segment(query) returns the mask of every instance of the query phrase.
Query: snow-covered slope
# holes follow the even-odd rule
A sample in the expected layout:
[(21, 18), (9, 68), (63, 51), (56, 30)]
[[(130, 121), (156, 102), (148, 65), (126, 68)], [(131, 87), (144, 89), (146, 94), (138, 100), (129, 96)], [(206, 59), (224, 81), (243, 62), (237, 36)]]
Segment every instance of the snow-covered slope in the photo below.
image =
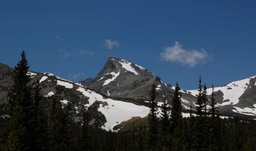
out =
[(103, 127), (105, 129), (109, 130), (113, 130), (114, 127), (122, 122), (129, 120), (133, 117), (143, 117), (147, 116), (149, 112), (149, 108), (145, 106), (136, 105), (131, 103), (125, 102), (118, 100), (111, 99), (109, 98), (105, 98), (101, 95), (91, 90), (87, 89), (83, 87), (79, 87), (77, 90), (87, 97), (89, 98), (89, 104), (85, 105), (89, 107), (91, 105), (96, 101), (100, 101), (101, 102), (100, 106), (98, 110), (99, 111), (105, 115), (107, 122)]
[[(48, 80), (54, 80), (58, 86), (75, 91), (82, 94), (88, 101), (88, 103), (82, 104), (88, 108), (96, 102), (99, 102), (99, 106), (98, 111), (102, 113), (105, 117), (106, 119), (106, 123), (101, 127), (104, 129), (109, 130), (113, 130), (114, 127), (119, 124), (125, 121), (127, 121), (134, 117), (140, 117), (142, 118), (148, 115), (149, 111), (149, 108), (145, 106), (140, 105), (136, 105), (132, 103), (122, 101), (108, 98), (102, 96), (102, 95), (95, 92), (91, 90), (86, 88), (80, 84), (71, 82), (48, 73), (44, 73), (44, 75), (39, 80), (42, 84)], [(51, 97), (55, 95), (54, 91), (49, 89), (49, 92), (45, 92), (44, 97)], [(59, 99), (63, 104), (64, 105), (71, 101), (66, 98)]]
[[(231, 107), (233, 112), (246, 115), (251, 115), (256, 116), (256, 101), (252, 100), (255, 99), (256, 91), (255, 86), (256, 76), (253, 76), (248, 78), (236, 81), (234, 81), (224, 86), (214, 88), (214, 93), (218, 95), (219, 98), (223, 98), (221, 100), (219, 99), (217, 104), (220, 108)], [(188, 93), (193, 95), (196, 96), (198, 92), (197, 90), (189, 90)], [(212, 91), (212, 89), (207, 89), (208, 94), (209, 96)]]

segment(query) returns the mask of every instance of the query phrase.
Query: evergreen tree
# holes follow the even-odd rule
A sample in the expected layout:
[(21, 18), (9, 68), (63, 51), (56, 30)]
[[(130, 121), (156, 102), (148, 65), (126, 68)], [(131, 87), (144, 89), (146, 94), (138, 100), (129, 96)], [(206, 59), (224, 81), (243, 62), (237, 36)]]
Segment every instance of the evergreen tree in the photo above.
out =
[(158, 121), (156, 113), (157, 111), (157, 102), (155, 101), (156, 95), (156, 86), (154, 83), (152, 86), (150, 101), (150, 111), (148, 115), (148, 129), (147, 134), (146, 149), (150, 151), (155, 151), (157, 148), (157, 129)]
[[(48, 123), (47, 114), (44, 108), (42, 101), (42, 96), (40, 93), (41, 90), (39, 85), (39, 81), (37, 80), (35, 84), (34, 90), (34, 94), (33, 96), (34, 102), (31, 110), (34, 113), (32, 117), (31, 118), (31, 124), (33, 128), (31, 131), (34, 135), (33, 145), (35, 150), (40, 151), (44, 151), (48, 150), (48, 135), (47, 131), (48, 127)], [(45, 145), (42, 145), (43, 144)]]
[(21, 59), (16, 66), (13, 72), (13, 77), (14, 83), (13, 87), (9, 93), (9, 111), (10, 119), (8, 123), (9, 131), (8, 142), (7, 147), (9, 151), (29, 151), (34, 149), (32, 143), (34, 139), (33, 132), (29, 131), (31, 130), (31, 123), (34, 121), (31, 121), (31, 116), (33, 115), (33, 111), (31, 110), (33, 107), (33, 101), (31, 91), (31, 86), (29, 86), (30, 80), (28, 73), (29, 68), (24, 50), (21, 55)]
[(203, 89), (201, 77), (199, 79), (199, 83), (197, 99), (197, 107), (196, 105), (197, 111), (197, 115), (195, 123), (194, 134), (193, 139), (192, 148), (197, 151), (206, 150), (206, 133), (207, 129), (206, 118), (203, 116), (205, 115), (203, 109), (206, 101), (205, 100), (206, 94), (205, 89), (206, 91), (206, 87), (205, 86), (203, 91)]
[(168, 150), (169, 147), (170, 149), (170, 141), (169, 137), (170, 133), (169, 134), (170, 126), (170, 121), (168, 111), (168, 106), (167, 106), (168, 104), (166, 99), (164, 97), (163, 105), (161, 107), (161, 115), (160, 119), (161, 129), (159, 138), (160, 144), (161, 147), (163, 151)]
[(165, 98), (161, 107), (161, 118), (160, 116), (161, 128), (163, 130), (160, 130), (164, 133), (167, 133), (169, 130), (170, 122), (168, 110), (168, 106), (167, 106), (168, 104), (166, 99)]
[(70, 125), (68, 117), (69, 117), (66, 113), (62, 107), (61, 103), (55, 99), (52, 101), (52, 105), (50, 113), (49, 126), (49, 143), (50, 151), (69, 151), (73, 148), (71, 148), (70, 139)]
[(212, 85), (211, 101), (210, 106), (211, 107), (210, 112), (211, 117), (214, 118), (216, 117), (216, 103), (215, 99), (214, 95), (215, 97), (214, 90), (214, 86)]
[(182, 109), (181, 102), (181, 93), (179, 92), (180, 90), (180, 88), (177, 82), (176, 85), (174, 95), (172, 101), (171, 117), (171, 132), (172, 134), (179, 125), (182, 118), (182, 112), (181, 114)]
[(82, 127), (81, 142), (81, 150), (85, 151), (89, 151), (91, 147), (90, 146), (89, 128), (89, 115), (87, 111), (84, 111), (83, 116), (82, 125), (81, 129)]
[(206, 115), (207, 117), (207, 104), (208, 100), (207, 95), (207, 88), (205, 84), (204, 84), (203, 88), (202, 97), (203, 102), (204, 112), (203, 111), (205, 117)]
[(202, 83), (201, 76), (199, 79), (198, 91), (197, 100), (197, 104), (196, 102), (197, 106), (196, 107), (197, 111), (197, 115), (200, 117), (204, 116), (203, 115), (203, 102), (204, 104), (203, 100), (203, 96)]
[(7, 142), (6, 138), (8, 137), (8, 135), (7, 120), (0, 115), (0, 151), (4, 151), (7, 150), (6, 147), (6, 140)]

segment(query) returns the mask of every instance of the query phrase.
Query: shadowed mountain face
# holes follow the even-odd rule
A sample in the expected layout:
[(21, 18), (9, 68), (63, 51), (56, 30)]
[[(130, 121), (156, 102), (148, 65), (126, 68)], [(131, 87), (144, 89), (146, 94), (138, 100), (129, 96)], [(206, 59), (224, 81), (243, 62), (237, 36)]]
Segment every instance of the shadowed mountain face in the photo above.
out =
[(6, 100), (8, 92), (10, 89), (13, 83), (12, 78), (12, 69), (8, 66), (4, 64), (1, 64), (0, 62), (0, 105), (6, 103), (7, 100)]

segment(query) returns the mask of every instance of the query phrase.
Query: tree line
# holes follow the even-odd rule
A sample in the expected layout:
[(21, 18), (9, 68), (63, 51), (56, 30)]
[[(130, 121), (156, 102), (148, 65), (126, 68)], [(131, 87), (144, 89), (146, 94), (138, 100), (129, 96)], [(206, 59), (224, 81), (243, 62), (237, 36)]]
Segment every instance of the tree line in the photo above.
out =
[(191, 109), (189, 118), (183, 118), (181, 100), (182, 96), (178, 82), (176, 85), (171, 102), (171, 106), (165, 98), (160, 108), (155, 100), (157, 96), (156, 86), (153, 84), (150, 94), (150, 104), (149, 102), (150, 111), (146, 120), (140, 124), (134, 125), (127, 130), (118, 132), (107, 131), (94, 127), (90, 125), (91, 117), (86, 108), (82, 112), (82, 118), (79, 122), (75, 122), (73, 115), (73, 108), (70, 104), (62, 105), (60, 101), (54, 97), (49, 101), (51, 105), (46, 105), (40, 93), (39, 81), (33, 82), (28, 74), (29, 68), (24, 50), (21, 55), (21, 59), (17, 64), (13, 72), (13, 76), (14, 84), (8, 96), (8, 117), (0, 118), (0, 151), (255, 151), (256, 145), (256, 123), (254, 120), (235, 117), (225, 119), (221, 119), (219, 115), (219, 110), (216, 106), (213, 87), (210, 97), (207, 94), (207, 86), (202, 84), (201, 78), (199, 79), (197, 100), (196, 105), (196, 110)]

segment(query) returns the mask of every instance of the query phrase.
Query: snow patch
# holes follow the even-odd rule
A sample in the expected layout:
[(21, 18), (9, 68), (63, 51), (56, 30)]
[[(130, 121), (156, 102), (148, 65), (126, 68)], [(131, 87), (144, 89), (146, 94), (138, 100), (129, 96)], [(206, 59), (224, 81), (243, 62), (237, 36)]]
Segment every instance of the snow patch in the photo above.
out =
[(147, 70), (145, 68), (139, 65), (135, 64), (135, 66), (142, 70)]
[(125, 60), (121, 60), (119, 63), (123, 66), (121, 67), (128, 71), (136, 75), (138, 75), (138, 72), (130, 65), (133, 64)]
[[(223, 101), (225, 101), (221, 104), (218, 105), (222, 106), (231, 105), (235, 105), (240, 102), (239, 101), (240, 96), (243, 94), (248, 87), (250, 82), (250, 78), (251, 79), (256, 77), (251, 77), (249, 78), (237, 81), (232, 82), (228, 84), (227, 85), (222, 87), (218, 87), (214, 88), (215, 92), (220, 91), (224, 94), (223, 97), (224, 98)], [(198, 92), (198, 90), (189, 90), (188, 93), (192, 95), (197, 96)], [(213, 89), (209, 88), (208, 87), (207, 92), (211, 92), (212, 90)]]
[(105, 80), (105, 83), (104, 81), (103, 86), (107, 85), (111, 82), (115, 80), (120, 74), (120, 72), (116, 73), (115, 72), (111, 72), (110, 75), (112, 75), (112, 78), (110, 79)]
[(246, 115), (255, 116), (256, 114), (256, 108), (252, 108), (246, 107), (245, 108), (233, 107), (234, 109), (232, 111), (237, 113)]
[(68, 100), (60, 100), (61, 103), (66, 105), (70, 102)]
[(49, 78), (47, 76), (43, 76), (40, 80), (39, 83), (41, 83), (47, 79)]
[(107, 92), (107, 96), (110, 96), (110, 93), (108, 89)]
[(101, 77), (98, 81), (98, 82), (104, 79), (104, 77)]
[(109, 98), (105, 98), (101, 95), (95, 92), (88, 89), (82, 88), (84, 87), (79, 87), (77, 90), (77, 91), (82, 93), (84, 96), (88, 97), (89, 104), (84, 105), (88, 107), (91, 105), (96, 101), (108, 102), (107, 103), (107, 105), (102, 106), (102, 103), (100, 106), (99, 111), (103, 113), (105, 116), (107, 121), (103, 127), (101, 128), (108, 130), (113, 130), (114, 127), (124, 121), (126, 121), (132, 118), (133, 117), (142, 117), (142, 118), (147, 116), (149, 112), (149, 108), (144, 106), (141, 106), (126, 102), (119, 101), (117, 100), (113, 100)]
[(105, 115), (107, 122), (102, 128), (108, 130), (113, 130), (114, 126), (118, 125), (119, 124), (132, 118), (133, 117), (140, 117), (142, 118), (147, 116), (149, 112), (149, 108), (148, 108), (144, 106), (140, 106), (130, 103), (119, 101), (114, 100), (110, 99), (106, 99), (106, 102), (109, 104), (105, 106), (100, 105), (99, 111), (103, 113)]
[(234, 105), (238, 103), (239, 102), (239, 98), (244, 92), (247, 88), (250, 80), (250, 78), (248, 78), (243, 80), (237, 81), (235, 81), (229, 84), (224, 87), (219, 87), (215, 88), (215, 91), (219, 91), (219, 90), (223, 92), (224, 96), (223, 95), (224, 99), (225, 100), (230, 100), (225, 102), (224, 101), (221, 105), (221, 106), (230, 105)]
[(159, 85), (161, 84), (157, 85), (156, 90), (159, 91), (161, 90), (161, 85)]
[(88, 107), (90, 106), (96, 101), (103, 100), (103, 96), (102, 96), (99, 94), (93, 91), (86, 89), (82, 87), (80, 87), (76, 90), (79, 92), (80, 92), (85, 96), (89, 98), (88, 101), (89, 103), (86, 105), (84, 105)]
[(38, 73), (31, 72), (33, 71), (28, 71), (27, 74), (29, 76), (32, 78), (38, 75), (36, 74)]
[(46, 95), (43, 96), (45, 97), (50, 97), (54, 95), (54, 92), (50, 91), (52, 92), (50, 92)]
[(63, 81), (57, 80), (57, 85), (59, 85), (69, 89), (72, 89), (73, 88), (73, 84)]
[(46, 72), (43, 74), (51, 77), (54, 77), (55, 75), (51, 73), (46, 73)]
[(74, 83), (78, 86), (82, 87), (84, 86), (80, 83)]

